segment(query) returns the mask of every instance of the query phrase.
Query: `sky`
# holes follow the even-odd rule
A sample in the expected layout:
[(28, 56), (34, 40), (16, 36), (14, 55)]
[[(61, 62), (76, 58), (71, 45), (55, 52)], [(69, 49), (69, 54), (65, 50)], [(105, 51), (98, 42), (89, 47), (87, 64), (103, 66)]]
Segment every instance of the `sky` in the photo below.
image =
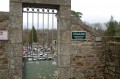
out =
[(115, 20), (120, 21), (120, 0), (71, 0), (71, 4), (72, 2), (71, 7), (72, 5), (71, 9), (79, 12), (79, 10), (82, 14), (83, 12), (83, 15), (82, 20), (90, 23), (98, 23), (96, 22), (103, 23), (109, 21), (111, 16), (113, 16)]
[[(113, 16), (115, 20), (120, 21), (120, 0), (71, 0), (71, 9), (78, 12), (81, 12), (83, 15), (81, 19), (85, 22), (92, 23), (104, 23), (108, 22), (111, 16)], [(0, 11), (7, 11), (8, 13), (9, 9), (9, 0), (2, 0), (0, 3)]]

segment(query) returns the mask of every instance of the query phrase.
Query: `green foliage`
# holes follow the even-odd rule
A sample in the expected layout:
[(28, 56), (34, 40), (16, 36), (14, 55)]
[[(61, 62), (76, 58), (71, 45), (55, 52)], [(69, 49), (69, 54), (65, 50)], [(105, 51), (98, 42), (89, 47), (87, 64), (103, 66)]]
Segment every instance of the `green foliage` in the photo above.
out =
[(117, 31), (116, 36), (120, 36), (120, 23), (118, 23), (118, 25), (116, 29), (117, 29)]
[(34, 43), (38, 42), (37, 33), (35, 28), (34, 27), (33, 25), (31, 32), (30, 30), (29, 40), (29, 44), (32, 44), (34, 41)]
[(110, 21), (106, 24), (107, 28), (106, 32), (105, 30), (105, 35), (108, 36), (116, 36), (120, 35), (120, 24), (116, 21), (112, 18), (114, 17), (111, 17)]
[[(77, 12), (73, 10), (71, 10), (71, 16), (75, 16), (77, 18), (81, 18), (83, 14), (81, 12)], [(58, 14), (54, 15), (58, 18)]]
[(74, 17), (81, 18), (82, 17), (82, 13), (80, 12), (76, 12), (72, 10), (71, 11), (71, 16), (76, 16)]

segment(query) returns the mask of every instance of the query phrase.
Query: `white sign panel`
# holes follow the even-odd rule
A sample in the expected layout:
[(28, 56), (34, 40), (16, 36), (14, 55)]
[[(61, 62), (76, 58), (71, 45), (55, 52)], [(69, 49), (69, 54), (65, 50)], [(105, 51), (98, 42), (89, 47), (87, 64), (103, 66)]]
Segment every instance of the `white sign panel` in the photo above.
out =
[(101, 42), (102, 41), (102, 37), (96, 37), (95, 41), (97, 42)]
[(0, 30), (0, 40), (8, 40), (8, 30)]

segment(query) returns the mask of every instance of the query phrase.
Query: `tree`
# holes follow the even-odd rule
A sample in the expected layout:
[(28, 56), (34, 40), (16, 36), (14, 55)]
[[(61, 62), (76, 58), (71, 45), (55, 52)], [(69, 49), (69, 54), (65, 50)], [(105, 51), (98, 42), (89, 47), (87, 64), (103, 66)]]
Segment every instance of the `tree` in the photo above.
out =
[(104, 29), (102, 24), (100, 23), (95, 23), (90, 25), (93, 27), (91, 27), (93, 31), (95, 31), (99, 34), (97, 35), (103, 36), (104, 34)]
[(116, 36), (120, 36), (120, 22), (119, 22), (116, 29), (117, 29), (117, 31)]
[(32, 44), (34, 41), (34, 43), (38, 42), (37, 33), (35, 28), (33, 27), (35, 26), (33, 26), (30, 32), (29, 39), (29, 44)]
[(110, 36), (116, 36), (120, 34), (118, 34), (120, 27), (120, 26), (118, 22), (114, 20), (112, 16), (111, 15), (110, 21), (106, 24), (107, 30), (105, 31), (105, 35)]
[(77, 12), (73, 10), (71, 10), (71, 16), (75, 16), (77, 18), (81, 18), (82, 17), (82, 13), (81, 12)]
[[(71, 10), (71, 16), (75, 16), (77, 18), (81, 18), (83, 14), (81, 12), (77, 12), (73, 10)], [(58, 17), (58, 14), (54, 15), (57, 17)]]

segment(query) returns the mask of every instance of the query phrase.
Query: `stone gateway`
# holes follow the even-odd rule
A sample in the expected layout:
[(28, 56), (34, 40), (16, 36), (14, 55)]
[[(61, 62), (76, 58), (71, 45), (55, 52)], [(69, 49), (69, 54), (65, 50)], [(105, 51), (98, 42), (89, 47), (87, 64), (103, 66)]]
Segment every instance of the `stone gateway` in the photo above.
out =
[(4, 13), (0, 12), (0, 29), (10, 30), (9, 31), (9, 37), (7, 41), (1, 41), (0, 39), (0, 79), (22, 79), (23, 74), (22, 73), (22, 69), (23, 61), (22, 63), (23, 51), (23, 7), (26, 5), (31, 7), (31, 5), (35, 5), (39, 8), (38, 4), (42, 6), (49, 8), (54, 8), (58, 10), (57, 23), (57, 43), (58, 49), (57, 47), (58, 52), (57, 57), (58, 57), (57, 61), (58, 59), (57, 65), (58, 63), (58, 78), (56, 79), (104, 79), (102, 73), (103, 63), (101, 51), (101, 42), (96, 42), (95, 39), (97, 36), (97, 34), (87, 28), (87, 26), (79, 19), (73, 16), (71, 16), (71, 0), (10, 0), (10, 12), (8, 13)]

